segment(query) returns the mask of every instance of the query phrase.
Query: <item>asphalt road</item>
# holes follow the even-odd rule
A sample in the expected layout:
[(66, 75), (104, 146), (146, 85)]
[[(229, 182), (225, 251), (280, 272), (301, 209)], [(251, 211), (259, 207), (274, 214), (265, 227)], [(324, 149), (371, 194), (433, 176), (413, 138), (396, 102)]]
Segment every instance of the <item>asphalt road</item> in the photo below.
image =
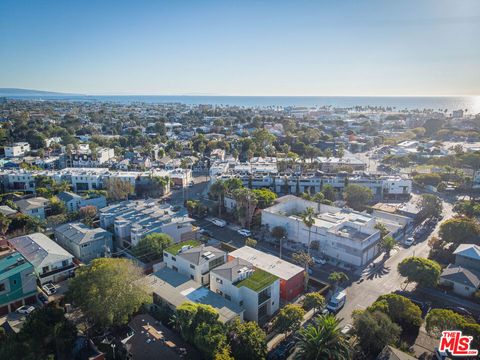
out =
[[(346, 288), (347, 294), (347, 300), (345, 306), (338, 314), (339, 318), (343, 318), (342, 325), (351, 323), (351, 315), (354, 310), (363, 310), (372, 304), (380, 295), (390, 293), (404, 288), (404, 283), (405, 279), (398, 273), (397, 268), (398, 264), (404, 259), (412, 256), (427, 257), (430, 249), (428, 245), (428, 239), (438, 234), (439, 227), (441, 222), (439, 222), (429, 236), (422, 241), (407, 248), (400, 246), (392, 252), (392, 254), (385, 262), (378, 258), (375, 262), (376, 266), (369, 266), (362, 274), (360, 278), (355, 280), (351, 285)], [(449, 218), (453, 215), (451, 203), (444, 202), (444, 207), (443, 214), (445, 219)], [(411, 284), (407, 290), (411, 289), (415, 284)]]

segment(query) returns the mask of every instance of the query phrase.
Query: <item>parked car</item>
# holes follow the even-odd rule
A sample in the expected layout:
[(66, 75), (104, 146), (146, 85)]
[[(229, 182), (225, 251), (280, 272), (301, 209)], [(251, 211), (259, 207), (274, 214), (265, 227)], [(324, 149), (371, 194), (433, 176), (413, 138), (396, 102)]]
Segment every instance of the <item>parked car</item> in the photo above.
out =
[(238, 233), (243, 236), (247, 237), (251, 236), (251, 231), (247, 229), (240, 229), (236, 231), (238, 232), (236, 233)]
[(326, 260), (322, 258), (318, 258), (312, 257), (313, 262), (318, 265), (322, 265), (326, 264), (327, 261)]
[(27, 315), (31, 313), (31, 312), (35, 310), (35, 307), (30, 305), (24, 305), (20, 307), (16, 310), (17, 313), (22, 314), (27, 314)]
[(211, 237), (212, 237), (212, 234), (207, 230), (202, 228), (202, 229), (199, 230), (199, 233), (206, 236)]
[(457, 306), (448, 306), (450, 307), (446, 307), (446, 309), (451, 310), (461, 315), (466, 316), (473, 317), (473, 315), (470, 311), (465, 308)]
[(44, 305), (48, 304), (49, 300), (48, 299), (43, 293), (39, 293), (37, 296), (39, 302)]
[(221, 227), (225, 227), (227, 224), (228, 223), (224, 220), (218, 219), (219, 218), (214, 218), (210, 220), (210, 222), (217, 226)]
[(293, 351), (295, 347), (295, 342), (292, 340), (288, 340), (290, 341), (285, 341), (280, 344), (271, 354), (268, 358), (269, 359), (274, 360), (278, 360), (287, 359), (288, 357)]
[(52, 294), (56, 293), (56, 287), (51, 283), (47, 283), (43, 285), (42, 288), (48, 296), (52, 295)]
[(414, 237), (410, 237), (405, 240), (405, 245), (407, 246), (411, 246), (414, 242), (415, 241)]

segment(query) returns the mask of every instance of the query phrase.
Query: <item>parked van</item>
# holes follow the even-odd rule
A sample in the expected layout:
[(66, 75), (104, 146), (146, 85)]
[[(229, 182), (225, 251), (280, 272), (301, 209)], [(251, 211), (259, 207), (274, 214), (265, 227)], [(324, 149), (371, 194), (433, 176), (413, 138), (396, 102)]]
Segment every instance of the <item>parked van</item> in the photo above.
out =
[(332, 296), (326, 307), (329, 311), (333, 313), (337, 313), (344, 305), (346, 301), (346, 294), (344, 290), (339, 290)]

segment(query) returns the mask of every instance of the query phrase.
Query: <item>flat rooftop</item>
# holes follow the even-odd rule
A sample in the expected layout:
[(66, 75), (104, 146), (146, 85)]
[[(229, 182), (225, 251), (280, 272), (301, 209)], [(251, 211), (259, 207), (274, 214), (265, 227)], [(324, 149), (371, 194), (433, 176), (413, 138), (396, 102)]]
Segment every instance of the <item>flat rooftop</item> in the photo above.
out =
[(150, 287), (153, 292), (176, 308), (184, 303), (189, 301), (212, 306), (216, 310), (219, 315), (219, 320), (224, 323), (228, 322), (239, 316), (244, 311), (241, 307), (217, 294), (186, 276), (168, 268), (164, 268), (146, 277), (146, 285)]
[(234, 251), (229, 253), (229, 256), (242, 259), (251, 263), (255, 267), (276, 276), (281, 279), (287, 280), (301, 273), (305, 270), (301, 267), (279, 258), (275, 256), (255, 249), (248, 246), (244, 246)]

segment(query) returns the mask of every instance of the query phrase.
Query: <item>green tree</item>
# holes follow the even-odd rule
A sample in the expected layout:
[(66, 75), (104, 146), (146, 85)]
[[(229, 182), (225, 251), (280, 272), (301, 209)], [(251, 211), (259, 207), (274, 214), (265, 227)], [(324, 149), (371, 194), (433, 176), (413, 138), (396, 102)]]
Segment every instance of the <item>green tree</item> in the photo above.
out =
[(144, 302), (151, 300), (140, 280), (143, 276), (142, 271), (129, 260), (125, 259), (111, 258), (100, 258), (92, 260), (89, 265), (77, 268), (76, 276), (72, 278), (66, 296), (68, 300), (80, 307), (83, 313), (94, 324), (102, 328), (108, 327), (114, 325), (122, 325), (127, 323), (130, 316), (136, 312)]
[(245, 241), (245, 245), (250, 247), (255, 248), (257, 245), (257, 240), (253, 239), (254, 238), (247, 237)]
[(441, 238), (444, 243), (453, 243), (457, 245), (464, 243), (473, 243), (480, 246), (479, 234), (480, 236), (480, 226), (478, 222), (474, 219), (465, 217), (458, 217), (447, 220), (441, 224), (439, 234)]
[(332, 185), (328, 184), (327, 183), (324, 187), (323, 185), (322, 192), (326, 200), (333, 202), (335, 201), (335, 191)]
[(137, 245), (132, 248), (132, 254), (140, 260), (144, 262), (152, 262), (163, 258), (163, 250), (174, 243), (172, 237), (167, 234), (161, 233), (152, 233), (147, 235), (139, 241)]
[(218, 180), (210, 187), (210, 193), (214, 199), (216, 199), (218, 203), (218, 215), (221, 216), (222, 212), (225, 193), (227, 189), (225, 183), (225, 182)]
[(54, 196), (49, 200), (50, 202), (50, 214), (53, 215), (65, 214), (67, 211), (65, 203), (55, 196)]
[(440, 338), (442, 331), (451, 330), (462, 330), (470, 324), (476, 324), (474, 319), (467, 318), (451, 310), (445, 309), (432, 309), (426, 317), (426, 321), (425, 328), (429, 334), (436, 338)]
[(403, 296), (396, 294), (387, 294), (379, 297), (368, 309), (370, 312), (379, 311), (386, 313), (391, 319), (393, 321), (404, 328), (415, 326), (420, 326), (422, 322), (422, 313), (420, 308), (409, 299)]
[(407, 284), (410, 282), (415, 282), (421, 286), (429, 287), (436, 286), (441, 272), (441, 268), (439, 264), (432, 260), (424, 258), (416, 257), (410, 257), (403, 260), (398, 266), (398, 270), (401, 275), (407, 278)]
[(288, 304), (281, 309), (279, 313), (275, 319), (274, 326), (277, 328), (279, 332), (284, 333), (292, 332), (298, 330), (305, 314), (304, 309), (300, 305)]
[(253, 194), (254, 194), (258, 201), (258, 206), (261, 210), (262, 209), (272, 206), (277, 196), (275, 193), (268, 189), (254, 189), (256, 190), (252, 190)]
[(299, 331), (298, 336), (299, 341), (297, 347), (298, 351), (295, 355), (295, 359), (302, 360), (318, 360), (322, 359), (337, 360), (348, 360), (351, 358), (349, 342), (341, 332), (339, 326), (339, 320), (333, 315), (329, 314), (324, 316), (319, 316), (314, 323)]
[(314, 309), (314, 312), (316, 312), (323, 308), (325, 304), (325, 298), (318, 292), (313, 292), (305, 294), (305, 295), (303, 303), (303, 308), (306, 310)]
[(109, 178), (104, 181), (104, 185), (107, 192), (107, 197), (111, 200), (117, 201), (124, 200), (128, 199), (128, 196), (134, 194), (134, 187), (129, 181), (123, 180), (119, 178)]
[(393, 250), (397, 244), (396, 240), (391, 236), (386, 236), (381, 239), (379, 244), (381, 249), (386, 252), (386, 256), (390, 256), (391, 250)]
[(231, 349), (233, 357), (238, 360), (261, 360), (266, 358), (267, 352), (266, 333), (260, 328), (256, 322), (241, 322), (237, 319), (227, 326), (227, 336)]
[(364, 186), (356, 184), (350, 184), (345, 187), (344, 193), (344, 197), (349, 207), (353, 208), (355, 210), (364, 210), (368, 202), (373, 198), (373, 194), (371, 190)]
[(338, 287), (339, 284), (345, 281), (348, 281), (349, 279), (347, 275), (343, 272), (333, 272), (328, 276), (328, 280), (332, 283), (334, 284), (335, 290), (336, 291)]
[(240, 223), (244, 227), (250, 228), (251, 221), (258, 203), (258, 201), (253, 193), (251, 189), (245, 188), (240, 188), (233, 191), (232, 195), (236, 201), (236, 214)]
[(387, 314), (379, 311), (360, 311), (353, 314), (353, 330), (358, 339), (359, 344), (364, 353), (373, 356), (377, 356), (386, 345), (394, 345), (398, 342), (401, 331), (401, 327), (393, 322), (392, 321)]
[(390, 231), (388, 230), (384, 224), (380, 223), (376, 223), (375, 228), (376, 229), (380, 231), (380, 238), (382, 239), (389, 234)]
[(294, 261), (304, 267), (305, 271), (305, 276), (304, 280), (305, 280), (304, 288), (306, 289), (308, 285), (309, 279), (309, 267), (314, 263), (312, 258), (307, 252), (301, 251), (297, 253), (293, 253), (292, 257), (293, 257)]
[(11, 219), (2, 214), (0, 214), (0, 235), (3, 236), (6, 234), (12, 221)]
[(421, 198), (418, 204), (421, 210), (420, 209), (422, 218), (435, 217), (439, 217), (443, 210), (443, 204), (439, 197), (431, 194), (422, 194)]

